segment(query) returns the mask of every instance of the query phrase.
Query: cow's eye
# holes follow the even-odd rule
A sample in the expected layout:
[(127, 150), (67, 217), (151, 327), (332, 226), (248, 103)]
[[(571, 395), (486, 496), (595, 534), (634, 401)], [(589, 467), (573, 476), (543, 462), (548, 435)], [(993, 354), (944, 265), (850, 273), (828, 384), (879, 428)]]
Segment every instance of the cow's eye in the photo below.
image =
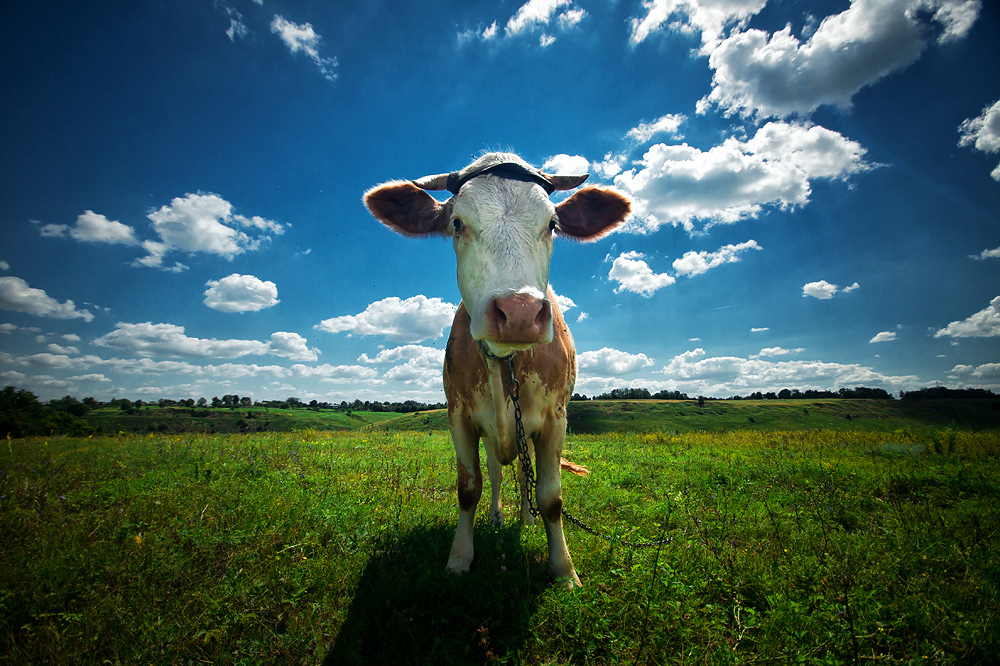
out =
[(456, 217), (452, 221), (452, 226), (455, 234), (460, 234), (464, 228), (464, 224), (461, 219)]
[(555, 231), (557, 226), (557, 222), (558, 222), (556, 218), (552, 218), (549, 223), (549, 229), (550, 233)]

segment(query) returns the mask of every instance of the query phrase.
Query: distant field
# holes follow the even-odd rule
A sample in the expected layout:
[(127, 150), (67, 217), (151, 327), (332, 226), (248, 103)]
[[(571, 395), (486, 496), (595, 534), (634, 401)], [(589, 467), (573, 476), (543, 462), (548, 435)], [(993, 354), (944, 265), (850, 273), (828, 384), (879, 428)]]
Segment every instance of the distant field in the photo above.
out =
[(968, 430), (1000, 430), (1000, 400), (893, 400), (827, 399), (823, 400), (747, 400), (705, 401), (701, 407), (697, 401), (592, 401), (571, 403), (569, 410), (569, 427), (572, 432), (593, 433), (634, 430), (638, 432), (666, 431), (675, 432), (742, 430), (806, 430), (810, 429), (892, 431), (900, 429), (915, 429), (919, 431), (950, 428)]
[[(695, 401), (583, 401), (570, 403), (568, 412), (570, 433), (591, 434), (610, 432), (719, 432), (729, 430), (806, 430), (813, 429), (848, 430), (857, 429), (887, 432), (909, 429), (920, 432), (950, 428), (966, 430), (1000, 430), (1000, 400), (886, 400), (830, 399), (826, 400), (707, 401), (701, 406)], [(130, 414), (117, 408), (102, 408), (88, 413), (85, 418), (105, 433), (192, 432), (207, 433), (284, 432), (309, 429), (338, 431), (377, 428), (392, 431), (447, 431), (446, 410), (405, 413), (327, 410), (243, 408), (235, 410), (146, 406)]]
[(169, 433), (192, 432), (198, 433), (281, 432), (310, 429), (329, 430), (355, 430), (401, 416), (391, 412), (378, 412), (327, 410), (260, 408), (256, 407), (228, 408), (194, 408), (146, 406), (129, 412), (118, 408), (106, 407), (87, 412), (85, 419), (100, 428), (102, 433), (111, 434), (121, 431), (136, 433), (159, 432)]
[[(512, 509), (517, 499), (506, 469), (504, 528), (490, 526), (481, 505), (476, 524), (476, 557), (471, 574), (455, 577), (444, 572), (456, 516), (454, 456), (447, 434), (423, 422), (439, 416), (404, 415), (383, 425), (417, 422), (418, 432), (300, 430), (292, 433), (119, 435), (14, 439), (0, 443), (0, 664), (819, 664), (995, 664), (1000, 662), (1000, 433), (952, 429), (756, 430), (574, 433), (564, 454), (592, 471), (589, 477), (564, 476), (566, 507), (604, 533), (635, 540), (667, 538), (659, 548), (630, 549), (566, 526), (567, 541), (584, 588), (568, 592), (548, 585), (544, 528), (519, 526)], [(715, 412), (689, 418), (736, 418)]]

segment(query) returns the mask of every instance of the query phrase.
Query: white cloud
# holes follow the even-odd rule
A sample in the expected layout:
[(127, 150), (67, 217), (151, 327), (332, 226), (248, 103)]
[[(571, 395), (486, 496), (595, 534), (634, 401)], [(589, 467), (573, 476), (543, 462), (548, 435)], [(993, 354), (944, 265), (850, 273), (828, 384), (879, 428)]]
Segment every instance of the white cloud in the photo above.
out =
[(687, 275), (692, 276), (704, 273), (711, 269), (726, 263), (734, 263), (739, 261), (741, 252), (751, 249), (760, 250), (762, 249), (754, 239), (735, 245), (727, 245), (714, 252), (703, 251), (699, 252), (690, 251), (685, 253), (682, 258), (675, 260), (672, 265), (678, 275)]
[(42, 235), (52, 237), (62, 237), (67, 234), (75, 240), (85, 242), (98, 242), (114, 244), (137, 245), (138, 241), (133, 228), (118, 221), (109, 220), (106, 216), (87, 210), (79, 216), (74, 226), (60, 225), (51, 224), (41, 228)]
[(804, 348), (789, 349), (785, 349), (779, 346), (777, 347), (772, 347), (761, 349), (757, 357), (771, 357), (798, 354), (804, 351)]
[(399, 342), (419, 342), (426, 339), (434, 339), (442, 336), (445, 328), (450, 325), (457, 309), (455, 305), (448, 303), (437, 297), (429, 298), (423, 295), (418, 295), (404, 300), (397, 297), (391, 297), (372, 303), (362, 312), (356, 315), (347, 315), (323, 320), (315, 328), (332, 333), (346, 332), (363, 336), (372, 335), (382, 335)]
[(787, 360), (775, 361), (752, 357), (748, 359), (728, 356), (710, 358), (701, 347), (675, 356), (661, 371), (669, 380), (659, 387), (707, 395), (726, 396), (736, 394), (745, 394), (755, 391), (778, 391), (783, 388), (824, 389), (859, 386), (884, 387), (888, 386), (897, 389), (915, 389), (922, 383), (917, 376), (890, 376), (861, 365), (802, 360)]
[(945, 327), (937, 331), (933, 337), (937, 338), (947, 336), (955, 338), (982, 337), (993, 337), (1000, 336), (1000, 296), (993, 298), (987, 307), (964, 320), (952, 322)]
[(757, 328), (751, 328), (750, 331), (751, 333), (766, 332), (770, 330), (770, 328), (768, 327), (761, 327)]
[(590, 315), (586, 312), (580, 312), (576, 319), (577, 323), (582, 322), (588, 319)]
[(877, 334), (869, 340), (869, 343), (877, 343), (893, 341), (897, 340), (897, 333), (892, 331), (882, 331)]
[(822, 300), (831, 299), (839, 289), (837, 285), (830, 283), (824, 280), (808, 283), (803, 286), (803, 296), (810, 296)]
[(18, 328), (16, 325), (8, 323), (0, 324), (0, 334), (6, 334), (8, 335), (13, 333)]
[(609, 153), (604, 156), (602, 161), (593, 163), (591, 168), (601, 177), (607, 179), (611, 179), (621, 172), (624, 165), (628, 160), (627, 156), (623, 154), (616, 155)]
[(302, 378), (317, 378), (329, 382), (350, 382), (362, 380), (371, 383), (378, 375), (377, 371), (368, 367), (353, 365), (337, 365), (323, 364), (316, 366), (308, 366), (297, 364), (288, 369), (290, 376)]
[(686, 120), (686, 116), (679, 114), (667, 114), (650, 123), (642, 123), (636, 127), (628, 131), (626, 136), (634, 140), (638, 143), (645, 143), (658, 134), (669, 134), (672, 138), (679, 139), (683, 138), (678, 132), (681, 125)]
[(53, 354), (70, 355), (79, 354), (79, 349), (72, 346), (64, 346), (53, 343), (49, 343), (46, 348), (48, 352)]
[(520, 7), (516, 13), (508, 22), (505, 28), (505, 32), (509, 36), (518, 34), (537, 25), (547, 25), (553, 14), (559, 7), (570, 4), (572, 0), (530, 0)]
[(575, 302), (569, 297), (557, 293), (555, 296), (559, 309), (563, 314), (576, 306)]
[(213, 358), (230, 359), (250, 355), (274, 355), (302, 361), (314, 361), (318, 358), (317, 350), (306, 348), (306, 339), (296, 333), (282, 332), (273, 333), (269, 342), (234, 339), (227, 340), (194, 338), (186, 335), (184, 327), (167, 323), (154, 324), (150, 322), (135, 324), (119, 322), (115, 330), (94, 340), (96, 345), (114, 349), (127, 354), (143, 357), (182, 358)]
[(85, 309), (77, 309), (73, 301), (69, 300), (61, 303), (47, 295), (44, 290), (30, 287), (27, 282), (20, 278), (12, 276), (0, 277), (0, 309), (23, 312), (37, 316), (61, 319), (71, 319), (80, 318), (87, 322), (93, 321), (94, 315)]
[(576, 9), (569, 9), (559, 15), (558, 20), (561, 29), (567, 30), (579, 24), (586, 16), (586, 11), (578, 8)]
[[(588, 14), (584, 9), (572, 7), (572, 0), (527, 0), (507, 22), (504, 28), (504, 37), (510, 38), (529, 33), (540, 28), (544, 29), (550, 25), (554, 16), (558, 15), (556, 23), (561, 31), (567, 32), (579, 25)], [(497, 39), (499, 35), (498, 21), (494, 21), (487, 26), (464, 30), (458, 34), (458, 41), (463, 44), (475, 41), (489, 42)], [(549, 32), (541, 32), (538, 44), (543, 48), (548, 47), (556, 41), (556, 37)], [(560, 7), (565, 9), (560, 12)]]
[(307, 347), (307, 339), (295, 332), (274, 332), (271, 336), (266, 353), (299, 361), (316, 361), (318, 357), (318, 350)]
[[(163, 258), (168, 252), (177, 251), (190, 253), (201, 252), (218, 255), (229, 259), (244, 252), (257, 250), (263, 241), (270, 240), (269, 235), (253, 237), (231, 225), (281, 234), (286, 229), (283, 225), (255, 216), (250, 218), (232, 213), (232, 204), (216, 194), (197, 193), (174, 198), (170, 203), (147, 215), (161, 241), (144, 241), (142, 245), (149, 255), (137, 260), (135, 264), (153, 267), (162, 267)], [(182, 270), (187, 267), (177, 263), (172, 270)]]
[(972, 259), (983, 260), (990, 258), (1000, 258), (1000, 247), (997, 248), (984, 250), (978, 255), (970, 255)]
[[(988, 154), (1000, 152), (1000, 99), (991, 105), (984, 108), (981, 114), (974, 118), (967, 119), (959, 126), (960, 137), (959, 146), (971, 146), (976, 150)], [(1000, 163), (991, 173), (991, 177), (995, 180), (1000, 181)], [(1000, 252), (999, 248), (993, 252)], [(989, 256), (998, 256), (998, 254), (993, 254)]]
[(337, 59), (332, 57), (324, 57), (320, 55), (319, 48), (322, 38), (315, 31), (311, 23), (297, 24), (287, 20), (279, 15), (275, 15), (271, 24), (271, 31), (279, 36), (292, 53), (303, 52), (314, 62), (322, 75), (328, 80), (332, 82), (337, 79)]
[(634, 44), (638, 44), (666, 27), (672, 30), (687, 34), (699, 32), (703, 43), (702, 54), (708, 54), (719, 39), (728, 25), (740, 25), (757, 13), (765, 6), (767, 0), (644, 0), (642, 4), (646, 12), (645, 16), (632, 19), (630, 41)]
[(0, 261), (0, 270), (7, 271), (11, 268), (8, 262), (1, 260)]
[(357, 360), (363, 363), (373, 364), (382, 363), (395, 363), (417, 359), (426, 364), (442, 366), (444, 358), (444, 351), (435, 348), (409, 344), (380, 350), (373, 359), (364, 353)]
[(204, 293), (205, 297), (204, 302), (210, 308), (229, 313), (256, 311), (271, 307), (279, 303), (277, 288), (274, 282), (261, 280), (254, 276), (234, 273), (219, 280), (210, 280), (205, 285), (209, 287)]
[(653, 361), (644, 353), (634, 354), (606, 347), (596, 351), (589, 351), (578, 354), (577, 359), (578, 366), (582, 373), (593, 376), (603, 376), (608, 375), (619, 376), (632, 373), (652, 365)]
[(968, 365), (956, 365), (950, 372), (950, 374), (960, 378), (981, 381), (988, 380), (995, 384), (1000, 378), (1000, 363), (987, 363), (976, 366)]
[(693, 232), (697, 223), (702, 222), (706, 228), (719, 223), (733, 223), (743, 219), (757, 217), (766, 205), (790, 210), (808, 203), (811, 192), (811, 180), (819, 178), (841, 178), (873, 168), (864, 161), (865, 148), (826, 128), (772, 121), (760, 128), (754, 137), (747, 141), (730, 138), (706, 151), (684, 144), (676, 145), (656, 144), (649, 148), (637, 165), (615, 177), (614, 184), (634, 196), (636, 204), (634, 216), (628, 227), (637, 232), (655, 231), (661, 224), (683, 225), (686, 230)]
[(710, 49), (709, 65), (714, 71), (712, 92), (698, 105), (702, 111), (711, 102), (726, 111), (749, 115), (772, 116), (807, 115), (823, 104), (847, 109), (854, 94), (892, 72), (905, 68), (918, 59), (928, 42), (930, 23), (941, 28), (937, 41), (941, 43), (964, 37), (977, 18), (980, 7), (979, 0), (852, 0), (849, 8), (838, 14), (826, 17), (804, 43), (793, 34), (790, 25), (775, 33), (758, 30), (735, 31)]
[(557, 154), (547, 159), (542, 167), (542, 171), (553, 174), (568, 175), (580, 175), (589, 173), (590, 169), (590, 165), (587, 159), (581, 156), (577, 155), (572, 156), (564, 154)]
[(673, 284), (676, 280), (671, 275), (654, 273), (647, 263), (643, 259), (644, 255), (638, 252), (631, 251), (620, 254), (614, 261), (608, 276), (611, 280), (618, 281), (619, 285), (615, 290), (615, 294), (625, 290), (649, 297), (658, 289)]

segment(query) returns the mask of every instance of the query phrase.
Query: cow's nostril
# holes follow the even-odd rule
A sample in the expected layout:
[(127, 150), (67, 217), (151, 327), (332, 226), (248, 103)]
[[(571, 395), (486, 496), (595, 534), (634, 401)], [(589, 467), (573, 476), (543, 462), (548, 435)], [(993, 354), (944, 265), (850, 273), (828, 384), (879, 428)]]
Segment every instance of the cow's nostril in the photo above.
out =
[(506, 323), (507, 319), (507, 315), (506, 314), (496, 299), (494, 299), (490, 305), (490, 317), (498, 329), (502, 329)]

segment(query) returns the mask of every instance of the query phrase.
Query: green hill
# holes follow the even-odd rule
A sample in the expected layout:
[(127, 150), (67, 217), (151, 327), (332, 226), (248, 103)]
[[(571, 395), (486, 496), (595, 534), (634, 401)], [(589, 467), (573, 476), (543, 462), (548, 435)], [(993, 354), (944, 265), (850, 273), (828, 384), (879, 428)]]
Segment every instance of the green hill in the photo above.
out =
[[(905, 429), (917, 431), (952, 429), (961, 430), (1000, 430), (1000, 400), (891, 400), (828, 399), (824, 400), (706, 400), (702, 405), (697, 401), (616, 400), (570, 402), (568, 431), (578, 434), (596, 434), (606, 432), (714, 432), (743, 429), (772, 430), (808, 430), (812, 429), (890, 431)], [(218, 433), (304, 430), (308, 429), (340, 431), (370, 428), (389, 431), (447, 431), (447, 417), (444, 409), (407, 413), (301, 409), (229, 408), (215, 409), (147, 406), (126, 411), (115, 408), (101, 408), (89, 412), (84, 418), (104, 433), (125, 432), (191, 432)]]
[(779, 430), (802, 430), (815, 429), (893, 431), (899, 429), (933, 429), (1000, 430), (1000, 400), (886, 400), (828, 399), (824, 400), (707, 400), (700, 404), (696, 401), (584, 401), (571, 403), (569, 409), (569, 430), (575, 433), (593, 433), (633, 430), (639, 432), (659, 431), (676, 432), (705, 431), (713, 432), (740, 429)]

